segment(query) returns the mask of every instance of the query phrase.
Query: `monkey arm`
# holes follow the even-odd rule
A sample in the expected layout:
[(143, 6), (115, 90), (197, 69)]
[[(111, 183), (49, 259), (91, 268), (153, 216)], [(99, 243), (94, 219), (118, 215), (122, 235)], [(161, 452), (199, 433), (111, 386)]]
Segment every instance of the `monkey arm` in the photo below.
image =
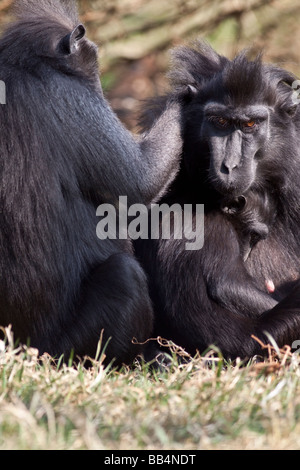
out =
[[(90, 121), (89, 133), (86, 140), (82, 142), (76, 142), (76, 131), (74, 127), (74, 148), (77, 144), (79, 154), (85, 155), (88, 149), (98, 148), (99, 157), (91, 153), (88, 159), (81, 159), (77, 165), (76, 172), (82, 191), (98, 203), (102, 202), (117, 203), (119, 196), (127, 196), (129, 205), (136, 203), (142, 203), (148, 205), (159, 197), (175, 177), (178, 172), (183, 143), (181, 135), (181, 105), (179, 99), (170, 100), (160, 117), (156, 120), (151, 128), (141, 136), (135, 137), (124, 127), (103, 97), (99, 96), (97, 100), (93, 97), (93, 121)], [(83, 111), (90, 99), (85, 88), (77, 91), (77, 112), (82, 116)], [(65, 107), (67, 110), (68, 102)]]
[(163, 195), (164, 191), (174, 179), (179, 169), (179, 166), (183, 143), (182, 137), (181, 110), (180, 99), (170, 99), (167, 104), (163, 112), (155, 121), (150, 130), (141, 135), (139, 139), (140, 153), (141, 151), (142, 173), (147, 172), (146, 178), (149, 178), (149, 184), (145, 181), (144, 186), (146, 190), (144, 196), (147, 204)]
[[(237, 235), (229, 221), (224, 218), (219, 214), (211, 214), (206, 217), (205, 231), (206, 230), (205, 242), (202, 255), (203, 273), (206, 284), (209, 297), (221, 306), (226, 308), (235, 313), (251, 316), (256, 316), (261, 313), (274, 307), (278, 303), (267, 293), (260, 289), (255, 279), (247, 272)], [(218, 233), (217, 227), (222, 227), (222, 234)]]
[(257, 287), (252, 277), (246, 271), (241, 257), (238, 257), (231, 266), (224, 267), (220, 266), (218, 273), (215, 277), (210, 276), (210, 281), (208, 287), (208, 293), (210, 297), (220, 305), (236, 313), (245, 314), (251, 316), (256, 316), (261, 313), (274, 307), (278, 303), (271, 296)]

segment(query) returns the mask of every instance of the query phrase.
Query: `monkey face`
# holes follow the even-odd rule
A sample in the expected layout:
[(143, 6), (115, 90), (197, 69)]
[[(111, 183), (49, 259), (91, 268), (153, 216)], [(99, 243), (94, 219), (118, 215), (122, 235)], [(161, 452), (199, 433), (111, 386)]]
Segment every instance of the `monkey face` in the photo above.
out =
[(237, 196), (243, 194), (251, 185), (255, 179), (258, 162), (262, 157), (270, 135), (269, 128), (269, 110), (267, 106), (259, 105), (255, 105), (235, 108), (216, 103), (209, 103), (205, 105), (203, 123), (201, 129), (201, 138), (207, 142), (210, 150), (209, 173), (209, 178), (212, 185), (217, 191), (223, 194), (231, 194)]

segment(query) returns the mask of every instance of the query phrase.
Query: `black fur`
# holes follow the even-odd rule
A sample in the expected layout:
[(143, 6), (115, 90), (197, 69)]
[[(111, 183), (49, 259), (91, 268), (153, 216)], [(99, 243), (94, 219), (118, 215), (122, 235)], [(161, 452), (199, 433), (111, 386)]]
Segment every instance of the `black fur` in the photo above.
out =
[(119, 122), (103, 96), (99, 76), (96, 46), (84, 37), (85, 29), (79, 22), (73, 1), (43, 0), (19, 0), (15, 7), (17, 19), (6, 31), (0, 41), (0, 77), (6, 84), (7, 104), (0, 107), (1, 138), (0, 143), (1, 166), (0, 175), (1, 227), (0, 238), (0, 323), (4, 326), (12, 324), (15, 338), (39, 348), (40, 353), (46, 352), (56, 356), (64, 353), (67, 358), (73, 348), (76, 355), (94, 355), (103, 328), (103, 344), (111, 337), (106, 353), (108, 362), (115, 357), (117, 363), (130, 362), (143, 348), (132, 343), (133, 338), (144, 342), (152, 333), (152, 308), (148, 293), (145, 274), (134, 257), (130, 240), (98, 240), (96, 236), (96, 207), (103, 202), (117, 203), (119, 195), (128, 196), (128, 205), (137, 202), (149, 204), (175, 176), (182, 147), (180, 124), (180, 106), (171, 100), (162, 117), (138, 141)]
[(265, 239), (267, 237), (276, 217), (276, 207), (273, 201), (269, 198), (267, 194), (262, 194), (251, 192), (248, 197), (242, 196), (233, 199), (229, 198), (228, 200), (224, 199), (221, 203), (221, 210), (226, 214), (227, 214), (238, 234), (238, 238), (240, 246), (241, 254), (243, 261), (247, 261), (253, 247), (261, 240)]
[[(186, 204), (205, 203), (205, 245), (200, 251), (185, 251), (185, 240), (139, 240), (136, 244), (136, 251), (148, 274), (155, 311), (155, 333), (178, 343), (190, 352), (203, 351), (213, 343), (220, 348), (225, 356), (233, 358), (251, 356), (261, 352), (260, 346), (251, 336), (252, 334), (266, 342), (265, 332), (269, 332), (281, 347), (300, 338), (300, 290), (297, 286), (300, 264), (300, 241), (299, 237), (300, 219), (299, 153), (300, 145), (300, 112), (291, 99), (293, 75), (275, 66), (262, 63), (260, 57), (250, 60), (244, 51), (232, 61), (219, 55), (206, 44), (199, 41), (191, 47), (182, 47), (174, 51), (172, 69), (170, 74), (172, 87), (170, 94), (156, 99), (146, 107), (141, 119), (141, 126), (146, 130), (152, 120), (161, 114), (169, 97), (187, 88), (190, 93), (185, 105), (183, 120), (185, 124), (183, 157), (181, 169), (169, 192), (158, 202)], [(270, 279), (275, 285), (275, 294), (268, 294), (265, 282)]]

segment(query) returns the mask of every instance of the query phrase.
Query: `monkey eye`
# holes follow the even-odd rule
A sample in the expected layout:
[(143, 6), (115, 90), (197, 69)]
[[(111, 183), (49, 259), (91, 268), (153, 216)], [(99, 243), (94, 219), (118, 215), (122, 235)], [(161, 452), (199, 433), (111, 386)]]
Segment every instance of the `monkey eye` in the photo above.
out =
[(248, 121), (242, 123), (242, 127), (247, 130), (247, 129), (250, 130), (256, 127), (256, 121), (252, 120)]
[(219, 127), (223, 128), (227, 128), (230, 124), (229, 120), (222, 117), (217, 116), (213, 116), (210, 118), (210, 122), (211, 121)]
[(219, 119), (218, 117), (218, 124), (220, 124), (222, 126), (227, 126), (228, 124), (228, 120), (224, 118), (220, 117)]

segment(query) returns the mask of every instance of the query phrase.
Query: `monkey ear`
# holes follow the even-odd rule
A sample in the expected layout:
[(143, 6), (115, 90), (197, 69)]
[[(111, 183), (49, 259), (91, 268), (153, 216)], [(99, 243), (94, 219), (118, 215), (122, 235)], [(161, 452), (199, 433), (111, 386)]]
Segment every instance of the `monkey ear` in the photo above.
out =
[(294, 117), (297, 111), (298, 107), (298, 105), (297, 104), (293, 104), (293, 105), (289, 107), (286, 109), (286, 113), (291, 117)]
[(187, 90), (189, 97), (191, 97), (197, 94), (198, 90), (199, 89), (195, 88), (197, 87), (191, 84), (188, 84), (187, 86)]
[(61, 52), (68, 55), (75, 53), (78, 48), (78, 44), (80, 40), (84, 37), (86, 32), (85, 27), (81, 24), (79, 24), (71, 33), (67, 35), (62, 39), (61, 40), (58, 47), (60, 51)]
[(195, 85), (189, 84), (188, 85), (184, 85), (184, 86), (180, 88), (182, 95), (187, 101), (191, 101), (196, 94), (197, 94), (198, 90)]
[(283, 99), (282, 100), (281, 108), (291, 118), (295, 116), (297, 112), (300, 101), (300, 80), (296, 80), (294, 76), (290, 75), (285, 70), (280, 72), (286, 74), (278, 83), (277, 87), (279, 92)]

